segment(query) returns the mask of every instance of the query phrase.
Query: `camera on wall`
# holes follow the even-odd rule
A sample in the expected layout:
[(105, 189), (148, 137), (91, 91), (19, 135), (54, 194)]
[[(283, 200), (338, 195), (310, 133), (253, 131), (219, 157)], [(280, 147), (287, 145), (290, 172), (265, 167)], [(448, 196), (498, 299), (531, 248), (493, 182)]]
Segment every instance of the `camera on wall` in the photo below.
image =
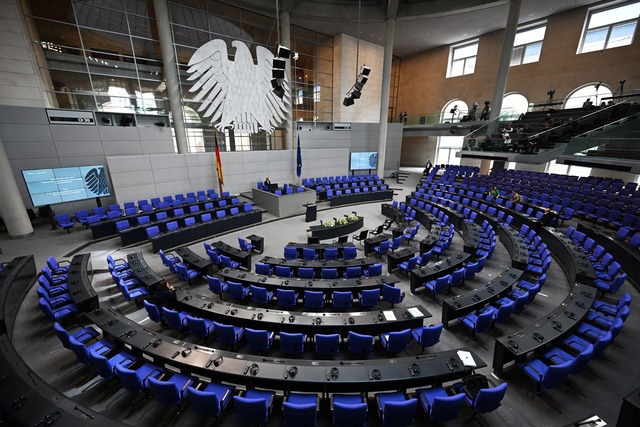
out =
[(553, 97), (555, 93), (555, 90), (549, 90), (547, 93), (547, 94), (549, 97)]

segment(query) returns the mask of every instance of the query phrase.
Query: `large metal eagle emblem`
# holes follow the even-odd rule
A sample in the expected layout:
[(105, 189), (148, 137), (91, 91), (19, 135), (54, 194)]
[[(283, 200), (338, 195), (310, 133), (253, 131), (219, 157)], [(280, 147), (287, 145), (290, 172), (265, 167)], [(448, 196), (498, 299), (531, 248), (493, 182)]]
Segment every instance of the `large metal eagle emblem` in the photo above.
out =
[(248, 47), (240, 41), (233, 41), (232, 46), (236, 48), (234, 61), (229, 60), (225, 41), (217, 39), (208, 42), (199, 48), (190, 59), (188, 73), (192, 74), (187, 80), (197, 80), (189, 92), (198, 92), (193, 101), (201, 102), (199, 110), (206, 117), (211, 116), (211, 122), (220, 131), (229, 127), (239, 131), (254, 133), (262, 130), (271, 132), (284, 121), (290, 104), (288, 78), (284, 79), (283, 86), (286, 94), (282, 100), (272, 91), (271, 79), (274, 55), (267, 49), (260, 46), (256, 47), (257, 61), (256, 65)]

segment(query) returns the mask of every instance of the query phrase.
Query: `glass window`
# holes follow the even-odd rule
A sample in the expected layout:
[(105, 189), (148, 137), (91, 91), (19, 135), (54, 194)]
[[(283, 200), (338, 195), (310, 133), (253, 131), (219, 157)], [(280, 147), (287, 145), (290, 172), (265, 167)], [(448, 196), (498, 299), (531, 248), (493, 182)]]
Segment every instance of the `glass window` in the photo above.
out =
[(447, 77), (454, 77), (464, 75), (473, 74), (475, 70), (476, 59), (478, 48), (478, 40), (463, 45), (453, 46), (450, 48), (448, 72), (447, 73)]
[(510, 65), (513, 66), (535, 62), (539, 61), (543, 41), (546, 30), (546, 23), (518, 30), (514, 40), (514, 47), (512, 53)]
[(467, 106), (466, 102), (459, 99), (455, 99), (448, 102), (442, 109), (440, 123), (453, 123), (460, 122), (464, 116), (468, 115), (469, 111), (468, 104)]
[(623, 46), (632, 44), (635, 31), (640, 13), (640, 2), (630, 2), (620, 5), (590, 10), (587, 16), (582, 38), (578, 49), (578, 53), (584, 53)]
[(603, 98), (612, 97), (612, 92), (609, 87), (608, 87), (603, 84), (590, 84), (577, 89), (574, 91), (566, 98), (564, 107), (565, 109), (576, 108), (582, 108), (585, 102), (589, 102), (597, 107)]

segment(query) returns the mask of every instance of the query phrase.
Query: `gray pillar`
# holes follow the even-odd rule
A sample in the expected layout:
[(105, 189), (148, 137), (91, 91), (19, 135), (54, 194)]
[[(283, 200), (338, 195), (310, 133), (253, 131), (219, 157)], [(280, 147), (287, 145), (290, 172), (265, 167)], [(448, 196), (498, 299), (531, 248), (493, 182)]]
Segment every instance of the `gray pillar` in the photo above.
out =
[[(287, 62), (286, 65), (285, 75), (290, 77), (290, 93), (285, 95), (290, 97), (290, 106), (286, 113), (285, 122), (285, 128), (284, 149), (291, 150), (295, 148), (294, 136), (295, 134), (295, 124), (292, 119), (293, 115), (292, 113), (294, 96), (292, 96), (296, 79), (291, 79), (291, 62), (293, 58), (294, 51), (292, 50), (291, 57)], [(291, 44), (290, 27), (290, 16), (288, 11), (282, 11), (279, 16), (280, 22), (280, 28), (281, 38), (280, 43), (290, 49), (294, 49)]]
[[(382, 85), (379, 122), (380, 124), (379, 133), (378, 160), (377, 173), (380, 177), (384, 177), (385, 157), (387, 137), (387, 128), (391, 71), (393, 50), (395, 27), (395, 18), (390, 18), (386, 20), (386, 27), (384, 53), (384, 58), (382, 74)], [(375, 70), (370, 71), (375, 72)]]
[(515, 37), (517, 30), (519, 17), (521, 8), (522, 0), (510, 0), (510, 5), (507, 23), (505, 29), (501, 54), (494, 92), (491, 107), (490, 120), (493, 120), (499, 116), (505, 91), (509, 72), (511, 56)]
[(161, 49), (163, 60), (163, 69), (165, 77), (170, 109), (173, 121), (173, 126), (178, 149), (178, 153), (185, 154), (189, 152), (186, 137), (182, 106), (181, 94), (178, 76), (171, 29), (170, 25), (168, 8), (165, 0), (153, 0)]
[(9, 161), (2, 141), (0, 138), (0, 199), (3, 203), (0, 203), (0, 215), (4, 221), (10, 237), (14, 239), (28, 237), (34, 235), (34, 231), (21, 196)]

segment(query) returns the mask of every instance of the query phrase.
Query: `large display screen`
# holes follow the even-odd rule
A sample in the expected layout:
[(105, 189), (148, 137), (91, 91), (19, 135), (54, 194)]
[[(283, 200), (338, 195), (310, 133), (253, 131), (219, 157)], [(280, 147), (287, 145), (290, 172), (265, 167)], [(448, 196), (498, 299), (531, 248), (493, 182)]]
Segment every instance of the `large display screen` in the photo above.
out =
[(49, 205), (111, 195), (107, 181), (105, 170), (103, 165), (30, 170), (23, 170), (22, 174), (34, 206)]
[(377, 162), (378, 152), (352, 152), (350, 158), (350, 170), (377, 169)]

